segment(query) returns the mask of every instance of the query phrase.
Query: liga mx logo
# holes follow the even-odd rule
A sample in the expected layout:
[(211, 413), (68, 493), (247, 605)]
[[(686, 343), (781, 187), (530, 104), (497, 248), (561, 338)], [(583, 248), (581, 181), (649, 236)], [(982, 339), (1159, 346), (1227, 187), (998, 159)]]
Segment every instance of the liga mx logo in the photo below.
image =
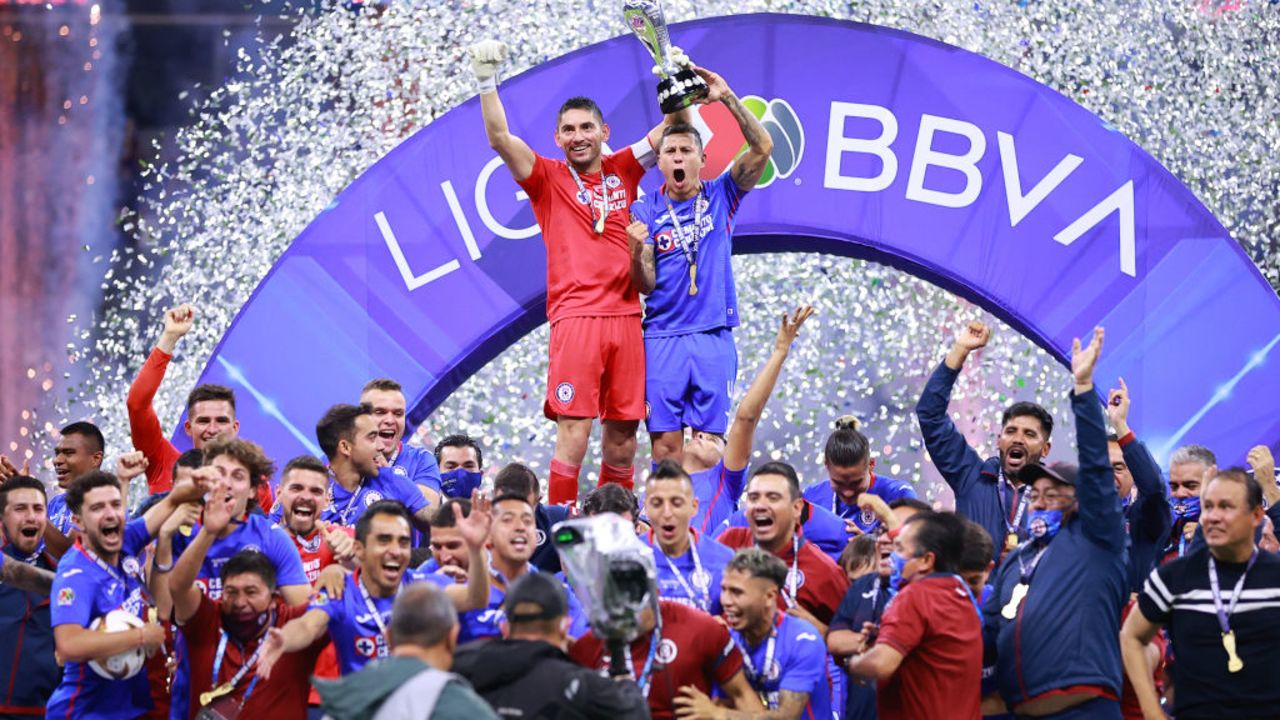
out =
[[(790, 177), (799, 165), (803, 156), (805, 141), (803, 128), (793, 108), (785, 99), (777, 98), (767, 100), (759, 96), (749, 95), (741, 98), (741, 102), (761, 123), (773, 141), (774, 147), (756, 188), (765, 188), (776, 180)], [(724, 170), (729, 163), (747, 151), (748, 145), (744, 142), (727, 158), (722, 148), (716, 149), (716, 136), (734, 138), (742, 137), (736, 121), (727, 111), (721, 112), (714, 106), (706, 106), (700, 110), (700, 116), (713, 134), (707, 148), (708, 160), (703, 177), (714, 177)]]

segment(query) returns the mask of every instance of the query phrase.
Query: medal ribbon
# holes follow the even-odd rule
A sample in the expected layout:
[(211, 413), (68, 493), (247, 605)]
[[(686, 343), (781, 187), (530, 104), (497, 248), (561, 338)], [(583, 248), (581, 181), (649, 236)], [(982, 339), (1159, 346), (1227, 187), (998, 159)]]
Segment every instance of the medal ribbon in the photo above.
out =
[(604, 171), (601, 167), (601, 175), (600, 194), (602, 202), (601, 214), (597, 219), (595, 199), (581, 179), (578, 173), (571, 163), (566, 164), (580, 194), (586, 194), (593, 228), (599, 228), (595, 231), (601, 233), (609, 211), (607, 191), (604, 180)]
[(652, 682), (652, 674), (657, 651), (661, 641), (661, 628), (660, 615), (655, 608), (655, 627), (651, 636), (650, 645), (645, 663), (639, 676), (636, 675), (629, 646), (624, 654), (624, 656), (628, 671), (640, 688), (643, 696), (648, 698)]
[[(1020, 577), (1020, 583), (1029, 586), (1037, 568), (1043, 558), (1047, 553), (1049, 549), (1049, 545), (1047, 544), (1038, 551), (1029, 566), (1024, 562), (1023, 557), (1024, 553), (1019, 553), (1018, 558)], [(1022, 546), (1025, 548), (1029, 546), (1032, 540)]]
[(784, 600), (788, 608), (793, 608), (797, 606), (798, 574), (798, 556), (801, 545), (801, 539), (798, 531), (793, 534), (793, 556), (790, 571), (787, 577), (787, 583), (788, 587), (783, 589), (783, 593)]
[[(362, 478), (356, 488), (351, 494), (346, 504), (338, 514), (341, 524), (345, 526), (351, 526), (350, 513), (365, 485), (365, 480)], [(336, 484), (336, 478), (331, 481)], [(330, 491), (332, 497), (332, 487)]]
[(774, 618), (770, 621), (771, 629), (767, 640), (764, 659), (760, 670), (756, 669), (751, 659), (751, 653), (745, 645), (739, 638), (738, 633), (731, 633), (731, 637), (740, 650), (748, 679), (766, 702), (767, 709), (772, 710), (777, 709), (779, 702), (778, 691), (766, 691), (767, 674), (773, 662), (778, 629), (783, 619), (782, 615), (775, 610)]
[[(704, 612), (709, 612), (710, 605), (709, 592), (709, 587), (703, 587), (701, 594), (701, 603), (690, 583), (685, 578), (683, 574), (676, 566), (671, 557), (661, 550), (660, 546), (655, 546), (666, 561), (667, 565), (678, 581), (682, 588), (688, 595), (689, 599), (699, 606)], [(696, 537), (690, 529), (690, 551), (695, 567), (693, 578), (705, 577), (697, 546)]]
[(1210, 554), (1208, 562), (1209, 579), (1216, 612), (1222, 634), (1231, 633), (1229, 618), (1233, 614), (1240, 599), (1245, 581), (1258, 556), (1258, 551), (1255, 547), (1243, 572), (1235, 584), (1230, 604), (1224, 608), (1216, 566), (1213, 556)]
[[(999, 474), (999, 486), (997, 494), (997, 498), (1006, 527), (1009, 534), (1018, 534), (1024, 514), (1028, 505), (1026, 491), (1021, 492), (1008, 481), (1002, 467)], [(1010, 521), (1010, 512), (1005, 509), (1004, 496), (1002, 491), (1005, 486), (1009, 487), (1016, 501), (1016, 509)]]
[[(383, 643), (376, 646), (375, 651), (376, 657), (382, 658), (388, 656), (389, 637), (387, 629), (380, 613), (373, 602), (370, 594), (364, 584), (363, 579), (358, 577), (356, 580), (356, 584), (359, 589), (366, 608), (371, 615), (383, 639)], [(398, 594), (399, 588), (396, 589)]]
[(707, 203), (704, 197), (703, 190), (701, 186), (693, 201), (693, 221), (691, 239), (687, 236), (668, 195), (663, 193), (672, 223), (675, 229), (676, 241), (690, 266), (696, 266), (698, 255), (701, 222)]
[[(256, 649), (229, 681), (224, 685), (230, 688), (228, 694), (233, 692), (245, 675), (255, 666), (265, 643), (260, 641)], [(221, 687), (218, 681), (229, 637), (225, 629), (221, 633), (221, 637), (216, 652), (212, 672), (211, 690)], [(256, 686), (259, 676), (255, 674), (248, 686), (240, 704), (240, 708), (244, 707)], [(274, 610), (269, 625), (274, 625)]]

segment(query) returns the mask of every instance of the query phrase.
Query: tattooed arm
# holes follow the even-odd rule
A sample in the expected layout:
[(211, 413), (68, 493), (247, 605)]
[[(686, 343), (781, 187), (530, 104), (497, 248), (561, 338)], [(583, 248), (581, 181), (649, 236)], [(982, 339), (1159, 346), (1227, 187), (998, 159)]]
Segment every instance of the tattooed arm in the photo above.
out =
[(748, 150), (735, 160), (732, 170), (732, 176), (739, 189), (745, 192), (755, 187), (762, 174), (773, 149), (773, 140), (758, 119), (746, 108), (720, 75), (700, 67), (695, 70), (708, 84), (710, 91), (707, 97), (703, 102), (708, 103), (718, 100), (723, 103), (737, 121), (748, 146)]

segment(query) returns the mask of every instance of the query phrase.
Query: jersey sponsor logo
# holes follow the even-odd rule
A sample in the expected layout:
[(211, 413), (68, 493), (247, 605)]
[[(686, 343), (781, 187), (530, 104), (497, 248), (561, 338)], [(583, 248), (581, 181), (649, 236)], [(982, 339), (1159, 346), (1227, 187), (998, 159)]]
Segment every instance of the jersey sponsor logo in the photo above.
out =
[(562, 382), (555, 387), (555, 396), (558, 401), (565, 404), (569, 403), (574, 399), (575, 393), (574, 386), (568, 382)]
[(57, 598), (57, 602), (59, 606), (68, 606), (74, 603), (75, 599), (75, 593), (73, 589), (69, 587), (60, 588)]
[(678, 657), (678, 646), (671, 638), (662, 638), (655, 654), (655, 658), (657, 662), (665, 665), (670, 665)]
[(788, 588), (793, 586), (797, 588), (803, 587), (805, 582), (805, 575), (803, 571), (798, 568), (788, 570), (786, 582)]

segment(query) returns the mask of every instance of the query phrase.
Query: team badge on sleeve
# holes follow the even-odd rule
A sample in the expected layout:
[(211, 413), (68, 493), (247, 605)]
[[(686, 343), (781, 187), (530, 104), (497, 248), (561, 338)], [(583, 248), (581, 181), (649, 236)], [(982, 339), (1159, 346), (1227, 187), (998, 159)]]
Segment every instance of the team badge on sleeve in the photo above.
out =
[(64, 587), (59, 590), (57, 601), (59, 606), (67, 606), (72, 605), (75, 599), (75, 593), (73, 589), (69, 587)]

